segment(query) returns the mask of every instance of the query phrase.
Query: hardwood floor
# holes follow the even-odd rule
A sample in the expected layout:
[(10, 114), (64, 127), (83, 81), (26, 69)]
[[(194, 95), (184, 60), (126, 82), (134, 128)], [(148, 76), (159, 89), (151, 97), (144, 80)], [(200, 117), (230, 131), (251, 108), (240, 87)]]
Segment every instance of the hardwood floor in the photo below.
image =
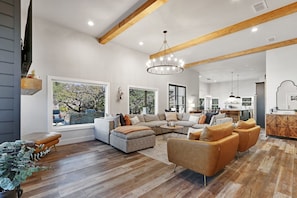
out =
[(159, 161), (150, 158), (137, 152), (130, 154), (125, 154), (99, 141), (91, 141), (83, 143), (61, 146), (57, 146), (57, 151), (53, 151), (39, 162), (51, 166), (50, 170), (37, 173), (28, 179), (22, 186), (24, 191), (23, 198), (29, 197), (56, 198), (65, 197), (69, 198), (102, 197), (201, 197), (229, 197), (252, 198), (259, 197), (263, 198), (270, 197), (297, 197), (297, 192), (296, 188), (297, 182), (297, 158), (296, 156), (297, 140), (280, 139), (270, 137), (266, 140), (259, 140), (256, 146), (252, 147), (249, 152), (242, 153), (239, 158), (230, 163), (226, 168), (215, 176), (208, 178), (208, 184), (205, 188), (203, 185), (203, 176), (199, 174), (178, 166), (174, 174), (173, 171), (174, 165), (168, 165)]

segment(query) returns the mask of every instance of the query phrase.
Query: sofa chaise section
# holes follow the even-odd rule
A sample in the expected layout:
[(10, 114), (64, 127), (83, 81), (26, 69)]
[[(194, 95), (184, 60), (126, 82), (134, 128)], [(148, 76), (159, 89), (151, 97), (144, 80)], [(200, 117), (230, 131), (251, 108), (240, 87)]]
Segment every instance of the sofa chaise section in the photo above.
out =
[(121, 126), (123, 127), (118, 127), (112, 130), (110, 136), (110, 145), (126, 153), (128, 153), (148, 148), (156, 146), (155, 145), (155, 133), (150, 127), (140, 126)]

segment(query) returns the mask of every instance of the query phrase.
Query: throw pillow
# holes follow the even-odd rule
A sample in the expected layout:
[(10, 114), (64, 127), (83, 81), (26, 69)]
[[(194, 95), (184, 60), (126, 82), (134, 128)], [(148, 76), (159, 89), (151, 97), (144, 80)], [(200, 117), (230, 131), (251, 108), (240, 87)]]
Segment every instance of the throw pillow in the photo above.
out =
[(178, 120), (182, 120), (183, 118), (183, 113), (177, 113), (177, 118)]
[(206, 115), (204, 114), (202, 115), (201, 115), (199, 119), (198, 124), (204, 124), (206, 120)]
[(199, 117), (197, 116), (190, 115), (189, 120), (190, 121), (196, 123), (198, 123), (199, 119)]
[(212, 116), (216, 113), (210, 113), (212, 112), (204, 114), (206, 115), (206, 118), (205, 123), (208, 124), (210, 123)]
[(248, 129), (256, 126), (256, 121), (252, 118), (248, 119), (247, 121), (239, 120), (237, 124), (237, 128), (240, 129)]
[(159, 119), (158, 115), (145, 114), (143, 115), (144, 117), (145, 122), (155, 121), (159, 121)]
[(166, 120), (166, 118), (165, 113), (160, 113), (158, 114), (159, 120)]
[(190, 113), (183, 113), (182, 118), (183, 121), (188, 121), (190, 116)]
[(138, 114), (137, 116), (140, 122), (145, 122), (144, 117), (145, 116), (141, 115)]
[(233, 126), (232, 122), (228, 122), (223, 124), (213, 126), (205, 127), (202, 132), (200, 138), (200, 140), (205, 141), (211, 142), (212, 141), (216, 141), (223, 138), (228, 136), (232, 134), (233, 130)]
[(104, 118), (108, 120), (113, 120), (114, 122), (114, 128), (118, 127), (119, 125), (120, 127), (120, 116), (118, 115), (116, 116), (109, 116)]
[(132, 118), (130, 118), (131, 124), (134, 125), (140, 122), (139, 118), (137, 117), (139, 116), (135, 116)]
[(125, 115), (124, 117), (125, 123), (125, 125), (131, 125), (130, 117), (127, 115)]
[(169, 121), (177, 121), (177, 117), (176, 112), (165, 112), (166, 120)]
[(116, 114), (120, 116), (120, 122), (121, 126), (125, 126), (126, 125), (125, 122), (124, 117), (122, 113), (118, 114)]
[(214, 115), (212, 116), (210, 121), (209, 124), (209, 125), (213, 126), (211, 125), (216, 125), (217, 124), (216, 121), (218, 119), (227, 117), (225, 115), (225, 113), (220, 113), (216, 115)]

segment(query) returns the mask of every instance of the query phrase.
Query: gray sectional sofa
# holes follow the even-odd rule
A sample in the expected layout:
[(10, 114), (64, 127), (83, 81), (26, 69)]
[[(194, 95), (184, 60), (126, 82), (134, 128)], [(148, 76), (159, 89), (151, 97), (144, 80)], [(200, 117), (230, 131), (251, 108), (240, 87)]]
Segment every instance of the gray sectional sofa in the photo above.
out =
[[(194, 130), (204, 128), (205, 126), (209, 126), (223, 123), (232, 121), (232, 118), (226, 117), (225, 118), (225, 114), (219, 114), (215, 115), (210, 113), (205, 115), (210, 116), (205, 120), (209, 119), (208, 123), (202, 124), (198, 124), (198, 122), (191, 121), (193, 117), (199, 117), (202, 115), (200, 114), (180, 113), (176, 113), (176, 120), (174, 121), (176, 125), (183, 126), (183, 129), (173, 131), (179, 133), (187, 134), (189, 130), (193, 131)], [(138, 122), (132, 123), (133, 125), (148, 126), (154, 131), (156, 135), (164, 134), (165, 133), (172, 132), (172, 130), (168, 129), (161, 128), (160, 126), (167, 124), (166, 113), (159, 113), (155, 115), (147, 114), (141, 115), (127, 114), (131, 121), (136, 117)], [(95, 138), (106, 143), (110, 144), (110, 134), (112, 130), (119, 126), (119, 116), (116, 116), (112, 118), (97, 118), (93, 121), (95, 126), (94, 129)]]

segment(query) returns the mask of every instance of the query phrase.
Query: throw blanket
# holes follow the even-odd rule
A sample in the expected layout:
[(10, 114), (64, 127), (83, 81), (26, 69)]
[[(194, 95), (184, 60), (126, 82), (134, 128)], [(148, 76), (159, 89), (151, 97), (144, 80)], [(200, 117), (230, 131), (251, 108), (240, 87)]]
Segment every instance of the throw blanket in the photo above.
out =
[(145, 126), (136, 126), (138, 125), (134, 126), (136, 125), (132, 126), (130, 125), (128, 126), (121, 126), (114, 129), (114, 131), (119, 132), (125, 134), (126, 134), (137, 131), (145, 130), (149, 130), (152, 128)]

